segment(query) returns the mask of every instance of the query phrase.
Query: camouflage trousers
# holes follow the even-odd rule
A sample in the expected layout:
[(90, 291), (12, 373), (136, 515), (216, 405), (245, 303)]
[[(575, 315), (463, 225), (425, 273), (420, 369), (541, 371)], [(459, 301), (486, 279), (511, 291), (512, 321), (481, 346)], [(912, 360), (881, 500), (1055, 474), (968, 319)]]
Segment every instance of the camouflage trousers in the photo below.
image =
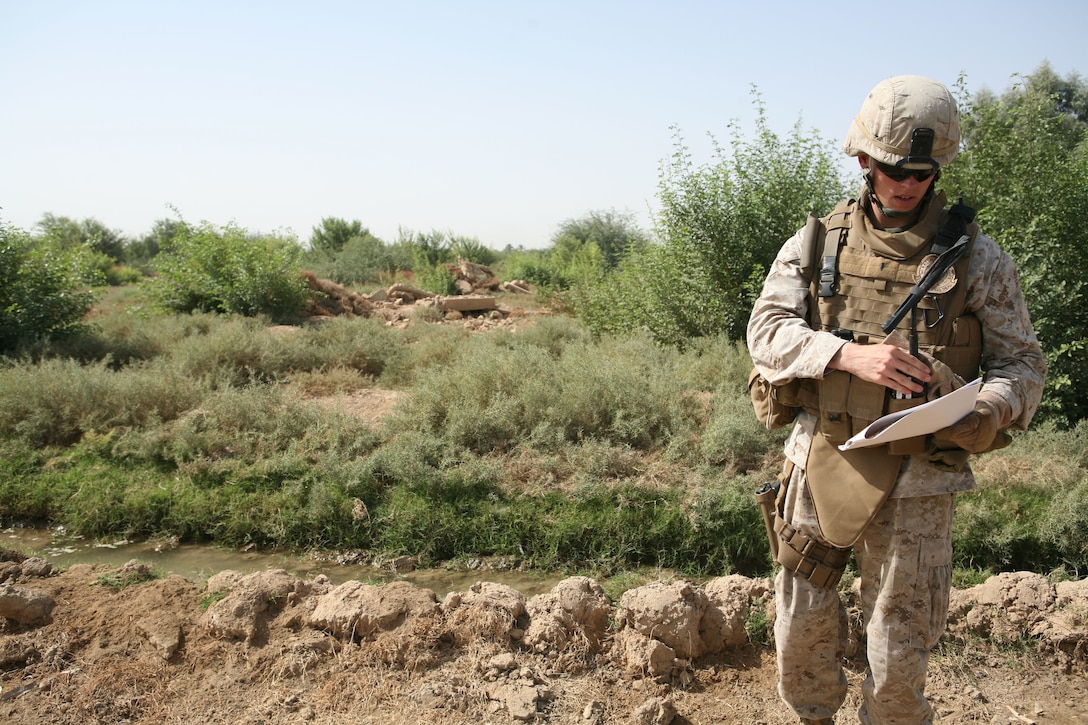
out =
[[(932, 722), (934, 714), (924, 694), (929, 653), (946, 628), (951, 581), (951, 531), (953, 493), (931, 496), (888, 499), (853, 550), (860, 574), (860, 596), (869, 673), (862, 686), (863, 701), (858, 715), (863, 725), (924, 725)], [(780, 696), (799, 718), (830, 718), (845, 701), (847, 686), (843, 663), (848, 628), (846, 612), (837, 591), (823, 591), (789, 571), (780, 570), (775, 581), (777, 614), (774, 628), (778, 663)], [(818, 527), (802, 469), (796, 468), (789, 488), (784, 512), (788, 521), (807, 535), (818, 537)]]

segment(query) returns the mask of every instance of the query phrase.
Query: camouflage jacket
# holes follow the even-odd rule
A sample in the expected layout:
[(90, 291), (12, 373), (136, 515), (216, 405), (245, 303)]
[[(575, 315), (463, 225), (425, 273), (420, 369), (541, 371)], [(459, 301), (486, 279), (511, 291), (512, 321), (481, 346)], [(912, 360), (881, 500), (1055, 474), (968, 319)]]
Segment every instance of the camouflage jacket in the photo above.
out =
[[(979, 396), (999, 396), (1009, 403), (1012, 419), (1005, 422), (1010, 429), (1025, 430), (1041, 401), (1046, 369), (1045, 360), (1030, 320), (1013, 260), (990, 238), (980, 233), (971, 252), (968, 269), (966, 311), (973, 312), (981, 322), (983, 339), (982, 360), (983, 386)], [(809, 281), (800, 268), (802, 229), (781, 247), (753, 309), (747, 329), (747, 343), (754, 365), (772, 384), (782, 384), (796, 378), (822, 378), (831, 360), (845, 341), (831, 333), (812, 330), (807, 321)], [(910, 456), (904, 463), (892, 496), (905, 497), (969, 490), (975, 486), (970, 467), (956, 474), (929, 465), (923, 456)], [(801, 412), (787, 441), (785, 453), (795, 464), (804, 467), (815, 426), (815, 416)]]

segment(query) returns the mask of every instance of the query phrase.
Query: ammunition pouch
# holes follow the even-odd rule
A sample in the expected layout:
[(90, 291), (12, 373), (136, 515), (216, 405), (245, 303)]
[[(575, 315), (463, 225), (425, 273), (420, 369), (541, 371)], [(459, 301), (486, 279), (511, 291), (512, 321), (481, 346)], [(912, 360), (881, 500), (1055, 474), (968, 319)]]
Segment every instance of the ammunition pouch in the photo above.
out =
[[(863, 380), (846, 372), (837, 370), (828, 372), (822, 380), (804, 380), (796, 397), (800, 404), (818, 417), (820, 428), (830, 444), (841, 445), (875, 421), (885, 415), (902, 411), (925, 403), (927, 399), (923, 397), (904, 399), (894, 398), (885, 386)], [(922, 454), (926, 452), (926, 440), (924, 436), (890, 442), (885, 450), (892, 455), (907, 455)]]
[(748, 380), (748, 388), (756, 416), (769, 431), (787, 426), (794, 421), (800, 409), (796, 399), (801, 383), (796, 379), (784, 385), (773, 385), (762, 376), (757, 369), (753, 367)]
[(836, 588), (842, 577), (850, 557), (851, 549), (831, 546), (808, 537), (786, 522), (783, 516), (784, 501), (795, 466), (787, 459), (776, 481), (765, 483), (755, 494), (765, 525), (773, 561), (808, 581), (820, 589), (831, 590)]
[(780, 519), (777, 521), (778, 537), (781, 542), (778, 553), (779, 563), (785, 568), (808, 581), (819, 589), (832, 590), (838, 586), (849, 560), (852, 549), (828, 546), (806, 536)]

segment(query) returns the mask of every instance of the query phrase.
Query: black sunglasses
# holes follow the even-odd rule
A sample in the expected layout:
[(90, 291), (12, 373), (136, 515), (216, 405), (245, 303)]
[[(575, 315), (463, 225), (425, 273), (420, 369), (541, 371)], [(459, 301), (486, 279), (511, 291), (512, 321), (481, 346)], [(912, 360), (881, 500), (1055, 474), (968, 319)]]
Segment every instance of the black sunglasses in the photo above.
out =
[(883, 175), (896, 182), (902, 182), (910, 176), (912, 176), (919, 182), (925, 181), (934, 175), (938, 170), (935, 166), (927, 169), (908, 169), (879, 162), (874, 160), (876, 165)]

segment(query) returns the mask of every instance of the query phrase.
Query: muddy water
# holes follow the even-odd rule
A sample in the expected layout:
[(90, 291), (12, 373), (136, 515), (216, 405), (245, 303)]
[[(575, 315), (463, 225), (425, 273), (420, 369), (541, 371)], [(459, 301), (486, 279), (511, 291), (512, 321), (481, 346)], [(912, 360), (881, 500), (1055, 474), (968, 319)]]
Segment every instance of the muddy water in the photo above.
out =
[(422, 569), (402, 574), (367, 565), (341, 564), (331, 557), (294, 555), (274, 552), (238, 551), (202, 544), (165, 545), (160, 542), (92, 542), (54, 530), (13, 528), (0, 530), (0, 547), (17, 550), (29, 556), (41, 556), (60, 568), (76, 564), (101, 564), (116, 568), (133, 559), (151, 564), (156, 572), (163, 575), (177, 574), (197, 583), (220, 571), (233, 570), (247, 574), (272, 568), (283, 569), (304, 580), (323, 573), (335, 584), (356, 580), (377, 583), (402, 579), (433, 591), (440, 598), (450, 591), (464, 591), (480, 580), (506, 584), (523, 593), (527, 597), (550, 590), (562, 576), (510, 571)]

